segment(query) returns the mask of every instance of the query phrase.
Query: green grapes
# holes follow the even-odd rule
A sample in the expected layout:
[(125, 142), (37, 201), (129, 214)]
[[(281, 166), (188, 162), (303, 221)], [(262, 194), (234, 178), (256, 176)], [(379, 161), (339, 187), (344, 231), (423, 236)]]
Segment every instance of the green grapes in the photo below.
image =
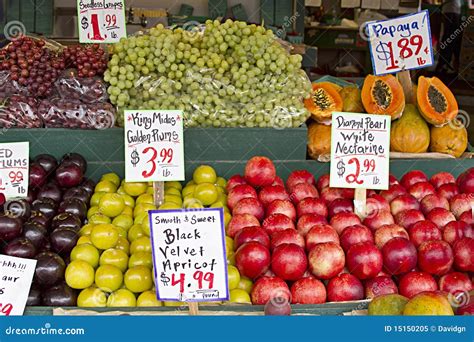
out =
[(109, 83), (108, 91), (111, 100), (118, 108), (120, 118), (118, 122), (123, 125), (123, 109), (171, 109), (176, 108), (184, 111), (185, 125), (189, 127), (204, 126), (223, 127), (298, 127), (310, 116), (302, 101), (311, 94), (311, 84), (301, 67), (302, 56), (298, 55), (290, 55), (278, 41), (272, 31), (256, 25), (249, 25), (244, 22), (228, 20), (223, 23), (208, 20), (203, 31), (195, 27), (190, 32), (179, 28), (171, 30), (160, 24), (142, 34), (122, 39), (113, 46), (111, 58), (104, 76), (105, 81)]

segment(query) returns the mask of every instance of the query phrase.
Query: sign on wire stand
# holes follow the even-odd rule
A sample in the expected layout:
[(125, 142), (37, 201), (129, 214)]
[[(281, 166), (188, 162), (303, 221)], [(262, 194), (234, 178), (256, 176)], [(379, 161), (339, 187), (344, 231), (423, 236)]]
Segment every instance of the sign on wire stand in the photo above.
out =
[(0, 316), (4, 316), (23, 315), (36, 266), (36, 260), (13, 257), (0, 254)]
[(122, 38), (127, 36), (126, 31), (125, 5), (123, 0), (103, 0), (99, 1), (89, 0), (77, 0), (78, 22), (79, 39), (80, 43), (116, 43)]
[(15, 143), (4, 143), (0, 144), (0, 193), (3, 193), (7, 200), (14, 198), (24, 198), (27, 196), (29, 179), (29, 142), (17, 142)]
[(332, 116), (330, 182), (330, 187), (343, 188), (378, 189), (382, 190), (388, 189), (389, 181), (389, 161), (391, 117), (386, 115), (379, 115), (361, 114), (342, 112), (333, 112)]
[(183, 132), (183, 112), (178, 110), (126, 110), (124, 115), (125, 119), (125, 177), (128, 182), (138, 182), (151, 181), (155, 182), (172, 181), (185, 181), (184, 153)]
[(149, 212), (156, 289), (158, 300), (169, 301), (202, 302), (229, 300), (229, 292), (227, 278), (227, 268), (225, 244), (225, 233), (222, 207), (195, 210), (157, 210)]
[(434, 60), (432, 47), (429, 14), (427, 10), (416, 13), (387, 20), (368, 22), (366, 28), (369, 37), (371, 56), (375, 75), (382, 75), (407, 70), (423, 68), (433, 65)]

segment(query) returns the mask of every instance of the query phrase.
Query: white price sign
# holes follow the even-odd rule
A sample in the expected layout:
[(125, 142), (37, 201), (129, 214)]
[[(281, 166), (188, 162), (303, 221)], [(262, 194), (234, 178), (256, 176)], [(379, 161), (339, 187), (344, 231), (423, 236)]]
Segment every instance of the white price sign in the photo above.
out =
[(35, 270), (37, 260), (13, 257), (0, 254), (0, 316), (4, 316), (23, 315)]
[(382, 189), (388, 189), (389, 181), (389, 166), (390, 132), (391, 120), (390, 116), (349, 113), (345, 112), (333, 112), (332, 116), (330, 182), (330, 187), (349, 188)]
[(24, 198), (27, 196), (29, 179), (29, 142), (19, 142), (17, 143), (4, 143), (0, 144), (0, 193), (4, 194), (7, 200), (14, 198)]
[(184, 154), (183, 129), (183, 112), (178, 110), (126, 110), (124, 115), (125, 119), (125, 166), (126, 180), (129, 182), (136, 182), (151, 181), (155, 182), (164, 181), (185, 181)]
[(367, 23), (367, 32), (369, 36), (371, 56), (374, 72), (377, 76), (406, 70), (424, 68), (433, 65), (433, 50), (432, 46), (429, 14), (426, 10), (417, 13), (399, 17), (392, 19)]
[(223, 208), (210, 208), (199, 210), (157, 210), (149, 212), (155, 276), (155, 282), (158, 299), (166, 301), (178, 301), (197, 302), (220, 301), (229, 299), (229, 292), (227, 280), (227, 269)]
[(126, 32), (125, 5), (123, 0), (77, 0), (78, 21), (79, 39), (80, 43), (116, 43), (122, 38), (127, 36)]

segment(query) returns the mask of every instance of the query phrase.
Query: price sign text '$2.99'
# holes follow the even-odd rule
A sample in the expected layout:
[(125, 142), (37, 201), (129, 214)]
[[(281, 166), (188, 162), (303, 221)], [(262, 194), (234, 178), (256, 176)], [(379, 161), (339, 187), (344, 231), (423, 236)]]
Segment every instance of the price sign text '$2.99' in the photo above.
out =
[[(172, 163), (174, 153), (173, 148), (162, 148), (159, 153), (154, 147), (146, 147), (141, 151), (142, 157), (147, 158), (147, 165), (149, 165), (149, 170), (142, 171), (143, 178), (149, 178), (154, 175), (158, 168), (157, 163), (157, 159), (162, 163)], [(135, 168), (140, 161), (140, 155), (136, 149), (134, 149), (131, 154), (131, 163)]]
[[(349, 184), (356, 184), (360, 185), (364, 184), (364, 180), (360, 178), (361, 172), (366, 173), (376, 173), (376, 163), (375, 159), (369, 159), (354, 157), (349, 160), (347, 164), (342, 160), (337, 163), (338, 175), (341, 178), (345, 177), (346, 182)], [(352, 172), (347, 169), (350, 168), (346, 165), (352, 166)], [(377, 182), (377, 178), (375, 178), (373, 182)], [(351, 172), (352, 173), (346, 175), (347, 172)]]

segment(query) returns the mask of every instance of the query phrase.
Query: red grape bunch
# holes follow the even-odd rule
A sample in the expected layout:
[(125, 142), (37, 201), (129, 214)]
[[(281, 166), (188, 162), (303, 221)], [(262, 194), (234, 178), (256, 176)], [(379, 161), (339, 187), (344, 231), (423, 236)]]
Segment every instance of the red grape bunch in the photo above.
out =
[(87, 77), (102, 76), (107, 67), (108, 59), (106, 52), (99, 44), (86, 45), (88, 46), (80, 45), (67, 47), (64, 52), (64, 56), (69, 67), (75, 67), (78, 71), (78, 76), (82, 78)]
[(48, 49), (45, 45), (45, 41), (24, 36), (13, 41), (6, 47), (0, 51), (0, 70), (5, 70), (10, 71), (11, 80), (16, 81), (22, 87), (26, 87), (29, 94), (35, 97), (46, 97), (51, 94), (53, 85), (60, 73), (65, 67), (65, 61), (61, 54)]

